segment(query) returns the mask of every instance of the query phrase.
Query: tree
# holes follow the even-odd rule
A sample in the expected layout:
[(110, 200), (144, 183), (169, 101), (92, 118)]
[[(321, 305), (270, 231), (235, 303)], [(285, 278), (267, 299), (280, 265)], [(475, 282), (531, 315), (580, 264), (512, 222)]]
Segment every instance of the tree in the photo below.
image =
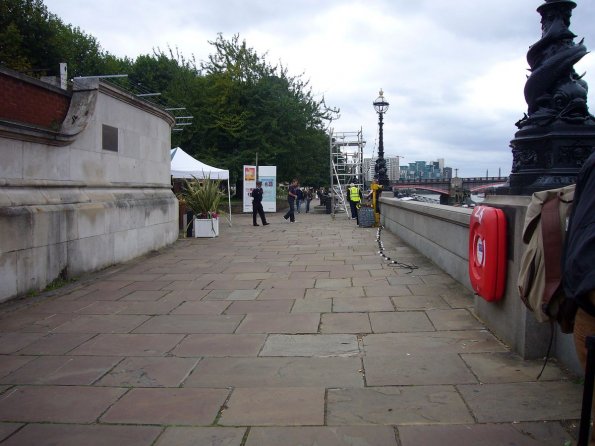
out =
[(131, 63), (126, 59), (119, 59), (102, 50), (96, 38), (86, 34), (79, 28), (64, 24), (58, 17), (48, 11), (42, 0), (1, 0), (0, 5), (0, 63), (19, 71), (23, 71), (35, 75), (56, 75), (59, 71), (59, 63), (67, 62), (69, 75), (73, 77), (86, 75), (109, 74), (123, 70)]
[(206, 119), (207, 124), (203, 125), (200, 132), (188, 133), (182, 142), (184, 149), (202, 159), (207, 159), (216, 153), (228, 168), (239, 176), (243, 164), (253, 164), (258, 151), (259, 164), (277, 165), (279, 180), (287, 180), (297, 177), (312, 184), (327, 183), (328, 171), (328, 139), (323, 126), (330, 113), (323, 100), (315, 101), (308, 83), (299, 76), (290, 76), (286, 67), (269, 65), (265, 57), (258, 54), (236, 35), (228, 41), (220, 34), (215, 42), (210, 42), (215, 51), (202, 66), (207, 94), (203, 97), (204, 101), (199, 108), (202, 113), (200, 119)]

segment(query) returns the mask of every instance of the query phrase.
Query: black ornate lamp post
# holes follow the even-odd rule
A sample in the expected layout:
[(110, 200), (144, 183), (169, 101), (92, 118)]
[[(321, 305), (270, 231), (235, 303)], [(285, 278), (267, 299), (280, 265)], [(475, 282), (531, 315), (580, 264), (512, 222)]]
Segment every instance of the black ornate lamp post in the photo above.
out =
[(595, 149), (595, 118), (589, 112), (587, 104), (587, 84), (573, 67), (588, 52), (582, 41), (574, 43), (575, 35), (569, 30), (571, 14), (577, 3), (570, 0), (546, 0), (537, 10), (541, 16), (542, 38), (530, 47), (526, 57), (531, 70), (524, 89), (528, 112), (515, 124), (519, 129), (511, 143), (513, 161), (509, 183), (501, 192), (517, 195), (527, 195), (537, 191), (565, 186), (574, 182), (582, 164)]
[(383, 135), (383, 114), (389, 109), (389, 103), (384, 99), (382, 88), (379, 93), (379, 96), (373, 103), (374, 108), (378, 114), (379, 118), (379, 134), (378, 157), (375, 164), (375, 173), (374, 178), (377, 179), (379, 184), (386, 190), (389, 185), (389, 180), (387, 173), (386, 162), (384, 158)]

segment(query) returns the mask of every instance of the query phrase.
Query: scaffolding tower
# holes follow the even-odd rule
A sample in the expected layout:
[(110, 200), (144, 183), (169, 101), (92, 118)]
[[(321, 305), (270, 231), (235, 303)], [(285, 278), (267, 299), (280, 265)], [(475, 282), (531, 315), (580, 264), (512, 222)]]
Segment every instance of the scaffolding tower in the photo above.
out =
[(356, 132), (335, 132), (330, 128), (330, 164), (332, 212), (333, 218), (336, 212), (345, 212), (348, 217), (351, 217), (349, 206), (346, 199), (346, 189), (349, 184), (353, 183), (362, 191), (364, 185), (363, 158), (363, 150), (365, 143), (361, 129)]

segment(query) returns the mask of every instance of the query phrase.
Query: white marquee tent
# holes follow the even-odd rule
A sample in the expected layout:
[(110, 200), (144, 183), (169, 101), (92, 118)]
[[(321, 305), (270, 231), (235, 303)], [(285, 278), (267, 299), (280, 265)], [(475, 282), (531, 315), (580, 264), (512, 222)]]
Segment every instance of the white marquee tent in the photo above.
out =
[(180, 147), (171, 149), (171, 174), (173, 178), (178, 178), (189, 179), (193, 178), (200, 179), (223, 180), (227, 180), (228, 200), (229, 211), (228, 216), (228, 220), (231, 226), (231, 206), (229, 180), (229, 171), (224, 169), (215, 168), (199, 161), (186, 153)]

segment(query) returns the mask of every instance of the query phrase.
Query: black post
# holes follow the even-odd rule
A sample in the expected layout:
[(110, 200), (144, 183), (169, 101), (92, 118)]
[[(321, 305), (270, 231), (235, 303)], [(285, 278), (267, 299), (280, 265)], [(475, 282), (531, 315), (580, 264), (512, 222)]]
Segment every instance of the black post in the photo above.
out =
[(389, 180), (387, 173), (386, 162), (384, 158), (383, 131), (383, 114), (388, 110), (389, 104), (384, 98), (382, 88), (379, 93), (379, 96), (373, 104), (375, 109), (379, 116), (379, 134), (378, 157), (375, 163), (375, 173), (374, 177), (383, 188), (385, 190), (387, 190), (389, 186)]
[(571, 14), (577, 3), (570, 0), (548, 0), (536, 9), (541, 16), (542, 38), (529, 48), (527, 59), (531, 73), (526, 82), (524, 94), (529, 110), (516, 124), (519, 129), (511, 143), (513, 162), (508, 184), (499, 193), (519, 195), (528, 195), (537, 191), (561, 187), (575, 182), (578, 171), (595, 148), (595, 118), (589, 112), (587, 104), (587, 84), (574, 69), (574, 65), (588, 53), (582, 40), (578, 43), (574, 42), (575, 35), (569, 30)]
[(586, 363), (584, 387), (581, 416), (579, 431), (579, 436), (577, 446), (587, 446), (589, 442), (591, 427), (591, 418), (593, 397), (595, 373), (595, 336), (587, 336), (585, 340), (585, 346), (587, 350), (587, 358)]

